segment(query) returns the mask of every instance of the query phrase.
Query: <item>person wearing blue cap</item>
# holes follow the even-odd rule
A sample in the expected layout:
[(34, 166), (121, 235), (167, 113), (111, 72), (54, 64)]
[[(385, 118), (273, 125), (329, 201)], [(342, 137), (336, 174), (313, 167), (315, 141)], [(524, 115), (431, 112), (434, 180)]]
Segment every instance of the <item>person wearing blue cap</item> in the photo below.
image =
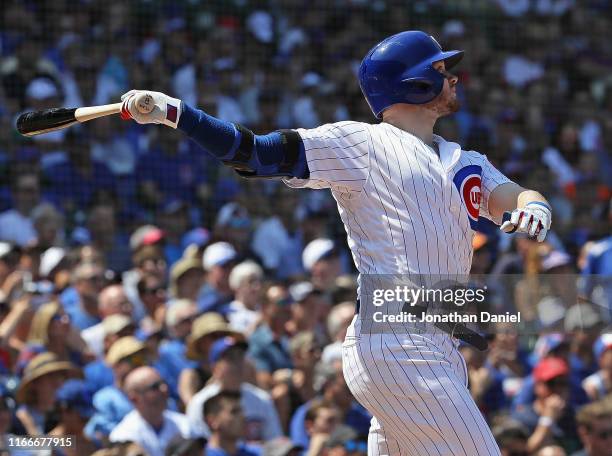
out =
[(583, 380), (582, 386), (591, 400), (601, 399), (612, 392), (612, 330), (603, 334), (597, 339), (593, 347), (593, 352), (600, 369)]
[(272, 400), (267, 392), (246, 382), (245, 355), (247, 348), (246, 342), (240, 337), (227, 336), (214, 342), (209, 350), (209, 360), (212, 367), (211, 381), (191, 399), (187, 406), (187, 415), (195, 435), (210, 438), (211, 431), (204, 419), (202, 411), (207, 401), (222, 391), (231, 391), (239, 393), (248, 431), (245, 436), (245, 441), (260, 443), (282, 435), (280, 421)]
[(75, 456), (83, 454), (90, 454), (98, 449), (98, 445), (87, 438), (83, 433), (85, 425), (94, 412), (91, 392), (88, 388), (87, 383), (81, 380), (72, 379), (65, 382), (57, 391), (55, 395), (56, 403), (56, 408), (59, 418), (58, 424), (49, 432), (49, 436), (56, 437), (72, 436), (77, 440), (72, 447), (58, 448), (54, 450), (58, 456)]

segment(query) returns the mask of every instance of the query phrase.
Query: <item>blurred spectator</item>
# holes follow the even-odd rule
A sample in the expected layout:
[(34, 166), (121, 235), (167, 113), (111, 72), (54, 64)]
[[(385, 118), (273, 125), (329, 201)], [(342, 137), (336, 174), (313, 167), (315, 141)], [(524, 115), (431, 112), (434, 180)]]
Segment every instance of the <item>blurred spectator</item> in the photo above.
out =
[(83, 433), (86, 422), (93, 415), (92, 396), (86, 383), (81, 380), (68, 380), (59, 388), (55, 394), (56, 406), (59, 417), (58, 423), (48, 434), (49, 437), (61, 437), (70, 436), (75, 439), (74, 445), (69, 448), (63, 448), (59, 451), (66, 456), (74, 456), (93, 453), (98, 447), (95, 443), (90, 441)]
[(359, 437), (355, 431), (349, 427), (340, 424), (330, 435), (323, 447), (321, 455), (324, 456), (349, 456), (367, 456), (367, 442)]
[(227, 336), (232, 336), (238, 338), (243, 338), (242, 334), (233, 330), (219, 313), (208, 312), (195, 319), (191, 327), (191, 331), (186, 340), (187, 344), (187, 357), (197, 363), (194, 367), (190, 367), (183, 369), (180, 374), (179, 383), (179, 394), (184, 404), (188, 404), (194, 395), (203, 388), (211, 377), (211, 369), (209, 353), (210, 346), (217, 340)]
[(101, 324), (103, 336), (102, 347), (102, 352), (96, 356), (99, 358), (84, 366), (84, 373), (89, 385), (90, 389), (94, 393), (105, 387), (114, 384), (114, 377), (112, 368), (105, 363), (104, 358), (115, 341), (123, 337), (134, 335), (136, 328), (132, 318), (122, 313), (118, 313), (106, 317)]
[(150, 456), (164, 456), (165, 448), (174, 437), (179, 434), (187, 438), (191, 433), (187, 417), (181, 414), (167, 410), (168, 391), (167, 386), (155, 369), (145, 366), (134, 369), (125, 379), (124, 389), (135, 409), (127, 414), (117, 425), (110, 434), (110, 442), (123, 442), (128, 441), (137, 443), (145, 449)]
[(292, 285), (289, 289), (289, 293), (292, 301), (291, 309), (292, 313), (292, 319), (287, 323), (286, 328), (291, 335), (305, 331), (313, 332), (322, 344), (327, 338), (325, 331), (321, 324), (321, 315), (326, 316), (329, 312), (329, 304), (325, 296), (322, 292), (314, 287), (312, 283), (308, 282), (300, 282)]
[(81, 336), (87, 344), (89, 348), (95, 355), (99, 357), (103, 355), (104, 343), (104, 338), (107, 333), (106, 330), (109, 326), (109, 322), (105, 323), (105, 320), (112, 315), (121, 314), (131, 319), (133, 311), (132, 305), (127, 299), (121, 285), (110, 285), (102, 289), (98, 298), (97, 314), (102, 321), (81, 331)]
[(130, 259), (127, 250), (127, 241), (118, 230), (116, 218), (116, 210), (112, 204), (105, 203), (103, 204), (98, 204), (90, 208), (87, 223), (87, 228), (89, 233), (91, 245), (105, 254), (106, 259), (106, 263), (109, 269), (118, 272), (122, 272), (128, 269), (130, 265)]
[(286, 327), (291, 318), (291, 301), (285, 288), (279, 285), (273, 285), (267, 290), (262, 312), (262, 322), (253, 333), (249, 340), (249, 358), (254, 361), (257, 374), (257, 383), (261, 388), (268, 389), (272, 383), (272, 376), (275, 371), (292, 367), (291, 359), (288, 346), (289, 342)]
[(245, 441), (250, 442), (256, 442), (260, 443), (282, 435), (279, 419), (270, 395), (265, 391), (245, 382), (245, 354), (247, 347), (246, 343), (231, 337), (226, 337), (216, 341), (209, 350), (209, 361), (212, 367), (211, 381), (193, 397), (187, 406), (187, 414), (195, 434), (206, 437), (210, 436), (210, 431), (202, 416), (202, 411), (208, 399), (223, 391), (239, 393), (246, 422)]
[(71, 362), (80, 367), (92, 358), (88, 350), (85, 342), (81, 337), (77, 329), (71, 325), (70, 317), (66, 314), (61, 306), (56, 302), (50, 302), (40, 306), (34, 315), (31, 324), (27, 340), (27, 344), (43, 346), (45, 350), (56, 355), (60, 360)]
[(210, 431), (210, 435), (206, 446), (205, 453), (208, 456), (223, 456), (227, 455), (246, 456), (256, 456), (257, 453), (251, 451), (245, 447), (240, 442), (246, 437), (245, 420), (241, 404), (241, 394), (238, 392), (222, 391), (210, 398), (204, 403), (203, 412), (204, 420)]
[(60, 360), (54, 353), (46, 352), (35, 356), (27, 365), (16, 393), (16, 399), (20, 404), (15, 415), (29, 436), (45, 435), (49, 431), (48, 427), (47, 414), (52, 411), (55, 404), (55, 393), (68, 377), (80, 375), (80, 371), (70, 362)]
[(217, 242), (206, 247), (203, 254), (203, 266), (206, 273), (206, 281), (199, 293), (197, 303), (199, 312), (218, 312), (224, 315), (228, 313), (228, 306), (232, 299), (232, 294), (229, 284), (229, 275), (236, 262), (238, 254), (231, 244), (224, 242)]
[(609, 396), (591, 403), (581, 408), (576, 415), (576, 420), (578, 428), (578, 434), (584, 448), (583, 450), (572, 454), (571, 456), (603, 456), (610, 453), (610, 442), (612, 439), (612, 397)]
[(74, 268), (71, 281), (72, 286), (64, 291), (60, 297), (60, 300), (73, 325), (81, 331), (100, 322), (97, 310), (98, 304), (98, 296), (104, 286), (105, 279), (103, 269), (99, 265), (91, 263), (81, 263)]
[(324, 347), (321, 358), (322, 362), (326, 364), (332, 364), (335, 362), (341, 362), (342, 356), (342, 344), (346, 335), (346, 331), (352, 320), (355, 314), (355, 302), (342, 302), (332, 307), (327, 317), (327, 330), (328, 338), (332, 342)]
[(263, 448), (263, 456), (300, 456), (302, 453), (303, 447), (294, 443), (286, 437), (280, 437), (273, 439), (266, 443)]
[(305, 417), (305, 425), (309, 440), (309, 446), (305, 455), (312, 456), (320, 454), (324, 446), (327, 442), (330, 436), (336, 429), (341, 421), (341, 415), (340, 411), (333, 403), (322, 401), (313, 401), (309, 406), (308, 411)]
[(568, 401), (569, 395), (569, 380), (568, 376), (570, 369), (566, 361), (560, 358), (545, 358), (536, 365), (533, 372), (535, 383), (535, 400), (531, 405), (520, 408), (514, 413), (514, 417), (528, 428), (530, 433), (527, 443), (527, 451), (533, 452), (550, 443), (560, 443), (567, 451), (573, 451), (578, 447), (574, 416), (575, 412)]
[(184, 438), (180, 435), (175, 437), (167, 444), (165, 452), (165, 456), (202, 456), (206, 442), (203, 438)]
[(318, 238), (312, 241), (305, 247), (302, 256), (304, 268), (310, 273), (313, 285), (318, 289), (322, 291), (330, 291), (334, 284), (335, 279), (341, 274), (341, 265), (338, 251), (333, 241), (329, 239)]
[(577, 373), (582, 380), (593, 373), (597, 370), (597, 362), (594, 357), (593, 350), (593, 345), (596, 339), (598, 338), (603, 327), (603, 320), (596, 308), (586, 303), (577, 303), (570, 307), (567, 311), (564, 322), (565, 330), (569, 337), (571, 354), (570, 361), (572, 371)]
[(162, 326), (165, 319), (166, 305), (165, 307), (167, 295), (165, 284), (158, 276), (148, 274), (141, 277), (137, 284), (138, 296), (144, 307), (145, 313), (145, 318), (140, 320), (140, 326), (147, 325), (153, 325)]
[(158, 350), (159, 358), (159, 368), (164, 378), (173, 378), (176, 383), (175, 385), (177, 396), (179, 393), (179, 380), (181, 372), (185, 369), (192, 367), (193, 363), (187, 358), (186, 351), (187, 338), (191, 331), (193, 322), (197, 314), (197, 310), (194, 302), (184, 299), (172, 301), (165, 315), (165, 326), (167, 334), (166, 340), (161, 343)]
[(62, 215), (55, 207), (48, 203), (43, 203), (35, 207), (31, 214), (32, 223), (36, 232), (36, 244), (42, 248), (50, 248), (54, 246), (63, 244), (64, 228), (64, 220)]
[(101, 389), (94, 394), (93, 402), (96, 412), (87, 425), (86, 433), (90, 437), (108, 443), (108, 438), (115, 426), (134, 408), (125, 391), (125, 380), (129, 373), (135, 369), (147, 363), (146, 347), (143, 343), (132, 336), (125, 336), (115, 341), (106, 354), (105, 363), (113, 369), (114, 383)]
[(200, 259), (192, 258), (182, 258), (173, 265), (170, 272), (169, 287), (169, 294), (175, 299), (187, 299), (195, 302), (197, 298), (198, 293), (204, 282), (204, 270)]
[(0, 214), (0, 239), (4, 241), (9, 241), (21, 246), (24, 246), (34, 241), (37, 237), (31, 217), (32, 211), (40, 201), (40, 188), (39, 179), (37, 175), (33, 173), (24, 173), (13, 177), (11, 189), (11, 194), (13, 202), (13, 208), (6, 211)]
[(317, 398), (304, 404), (298, 408), (292, 417), (290, 425), (290, 436), (293, 441), (307, 448), (309, 447), (309, 430), (306, 421), (306, 416), (312, 404), (320, 400), (327, 404), (331, 404), (338, 412), (338, 422), (347, 425), (356, 431), (358, 435), (367, 435), (369, 430), (371, 417), (363, 407), (355, 401), (349, 390), (343, 375), (341, 364), (327, 365), (318, 363), (314, 385), (317, 392)]
[(256, 263), (252, 261), (245, 261), (235, 266), (232, 270), (229, 276), (229, 285), (234, 294), (235, 299), (229, 304), (228, 320), (231, 328), (246, 335), (250, 335), (255, 329), (261, 318), (261, 306), (263, 298), (263, 283), (264, 273), (261, 267)]
[(284, 429), (288, 429), (290, 419), (299, 406), (314, 398), (315, 394), (314, 386), (315, 372), (315, 366), (321, 358), (321, 348), (312, 332), (302, 332), (295, 335), (290, 342), (290, 350), (293, 369), (287, 369), (277, 370), (273, 376), (273, 386), (271, 392)]
[(601, 335), (594, 344), (593, 351), (595, 359), (599, 366), (599, 370), (593, 374), (585, 378), (582, 384), (587, 394), (591, 400), (595, 400), (600, 399), (612, 392), (612, 333), (607, 332)]
[[(141, 278), (149, 275), (155, 277), (162, 283), (166, 284), (167, 267), (167, 263), (163, 253), (161, 245), (157, 242), (152, 242), (150, 238), (144, 238), (149, 242), (132, 251), (132, 261), (134, 268), (123, 274), (123, 285), (126, 294), (134, 306), (134, 318), (139, 321), (146, 316), (145, 304), (141, 301), (138, 291), (138, 283)], [(162, 234), (158, 229), (154, 229), (150, 235), (152, 239), (159, 240), (156, 236)]]
[(517, 456), (521, 455), (526, 456), (528, 455), (527, 448), (527, 440), (529, 436), (529, 430), (524, 425), (508, 416), (500, 416), (496, 425), (493, 425), (492, 432), (496, 441), (499, 446), (502, 456)]

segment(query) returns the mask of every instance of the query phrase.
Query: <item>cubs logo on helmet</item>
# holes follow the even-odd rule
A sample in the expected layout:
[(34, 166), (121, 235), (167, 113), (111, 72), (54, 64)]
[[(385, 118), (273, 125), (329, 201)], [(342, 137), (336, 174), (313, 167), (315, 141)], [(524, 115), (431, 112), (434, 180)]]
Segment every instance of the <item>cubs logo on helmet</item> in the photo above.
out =
[(478, 225), (480, 206), (482, 194), (481, 191), (481, 182), (482, 170), (481, 166), (475, 165), (472, 165), (461, 168), (456, 174), (453, 181), (460, 194), (462, 201), (466, 208), (471, 229), (475, 231)]

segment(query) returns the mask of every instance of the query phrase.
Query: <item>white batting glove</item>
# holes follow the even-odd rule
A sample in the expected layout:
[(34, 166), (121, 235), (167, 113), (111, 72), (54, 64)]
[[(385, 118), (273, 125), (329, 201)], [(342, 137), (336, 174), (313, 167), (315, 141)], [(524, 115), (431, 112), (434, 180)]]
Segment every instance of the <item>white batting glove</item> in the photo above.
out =
[(125, 120), (132, 118), (137, 122), (141, 124), (163, 124), (176, 129), (181, 115), (181, 100), (171, 97), (159, 92), (139, 90), (131, 90), (120, 97), (123, 102), (121, 112), (121, 117)]
[(499, 229), (507, 233), (512, 233), (516, 232), (527, 233), (529, 237), (537, 239), (538, 243), (544, 241), (547, 233), (550, 228), (552, 219), (552, 215), (550, 207), (544, 203), (538, 202), (530, 202), (523, 208), (518, 208), (511, 212), (509, 217), (504, 213), (503, 223)]

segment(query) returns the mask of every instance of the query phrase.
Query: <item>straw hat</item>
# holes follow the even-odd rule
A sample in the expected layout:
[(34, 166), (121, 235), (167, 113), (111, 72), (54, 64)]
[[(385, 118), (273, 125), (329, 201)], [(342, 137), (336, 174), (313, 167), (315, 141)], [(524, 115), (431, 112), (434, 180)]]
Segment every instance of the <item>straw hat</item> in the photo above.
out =
[(197, 360), (201, 358), (203, 354), (199, 352), (197, 345), (202, 338), (209, 335), (214, 334), (220, 337), (230, 335), (239, 338), (245, 338), (242, 334), (231, 329), (228, 324), (220, 314), (213, 312), (208, 312), (199, 317), (193, 322), (191, 332), (187, 338), (187, 357), (193, 360)]
[(169, 288), (172, 295), (176, 296), (177, 289), (177, 285), (178, 281), (183, 275), (192, 270), (200, 270), (204, 275), (204, 271), (201, 260), (194, 258), (182, 258), (174, 264), (171, 270), (170, 275), (170, 286)]
[(20, 402), (25, 402), (28, 392), (29, 386), (31, 386), (32, 382), (48, 374), (59, 372), (68, 372), (70, 375), (82, 377), (82, 374), (77, 366), (67, 361), (60, 360), (57, 355), (51, 352), (44, 352), (34, 357), (25, 368), (23, 377), (16, 392), (16, 399)]
[(54, 315), (61, 311), (61, 305), (55, 301), (42, 304), (35, 313), (33, 317), (28, 336), (28, 343), (33, 344), (40, 344), (44, 346), (48, 343), (48, 328)]
[(126, 336), (119, 339), (112, 344), (106, 356), (105, 361), (109, 366), (113, 366), (123, 359), (135, 354), (146, 350), (146, 345), (135, 337), (133, 336)]

